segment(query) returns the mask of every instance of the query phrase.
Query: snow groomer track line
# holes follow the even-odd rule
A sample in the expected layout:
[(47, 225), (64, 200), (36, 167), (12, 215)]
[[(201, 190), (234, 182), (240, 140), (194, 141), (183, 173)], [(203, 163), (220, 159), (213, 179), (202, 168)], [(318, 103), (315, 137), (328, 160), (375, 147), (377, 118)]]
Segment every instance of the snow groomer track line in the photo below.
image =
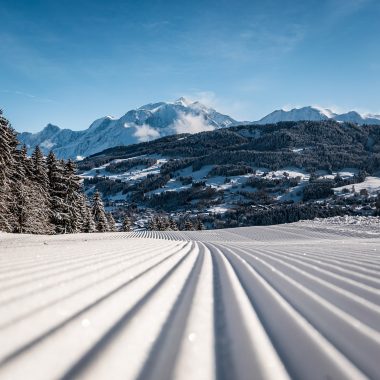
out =
[(0, 234), (0, 379), (27, 379), (32, 372), (34, 379), (260, 379), (380, 379), (380, 231), (377, 227), (309, 222), (288, 225), (193, 232), (156, 231), (56, 236), (23, 236)]

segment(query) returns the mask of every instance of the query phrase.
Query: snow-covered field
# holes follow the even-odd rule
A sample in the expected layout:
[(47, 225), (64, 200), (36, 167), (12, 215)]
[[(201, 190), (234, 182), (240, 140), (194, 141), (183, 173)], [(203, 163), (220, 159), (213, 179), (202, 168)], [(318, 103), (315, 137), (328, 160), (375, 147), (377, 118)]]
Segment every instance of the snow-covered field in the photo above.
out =
[(196, 232), (144, 232), (54, 236), (0, 235), (0, 379), (228, 379), (380, 379), (380, 230), (377, 223), (365, 224), (346, 220), (328, 222), (305, 222), (278, 226), (256, 227)]
[(334, 188), (334, 191), (339, 193), (340, 192), (345, 188), (349, 190), (353, 187), (354, 187), (355, 191), (358, 192), (361, 190), (366, 189), (370, 194), (374, 194), (380, 191), (380, 177), (368, 176), (363, 182), (349, 186), (345, 186)]

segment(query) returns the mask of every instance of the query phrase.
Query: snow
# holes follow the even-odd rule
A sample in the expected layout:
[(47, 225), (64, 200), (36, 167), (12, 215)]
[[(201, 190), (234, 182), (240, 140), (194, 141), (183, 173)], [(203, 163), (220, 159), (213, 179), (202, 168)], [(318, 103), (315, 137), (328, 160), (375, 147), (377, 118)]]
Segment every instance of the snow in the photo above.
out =
[(129, 111), (119, 119), (107, 116), (97, 119), (86, 129), (81, 131), (61, 130), (57, 127), (49, 126), (39, 133), (33, 134), (29, 133), (19, 134), (20, 141), (32, 149), (37, 145), (41, 145), (46, 155), (52, 146), (58, 158), (74, 158), (78, 156), (86, 157), (112, 147), (132, 144), (178, 133), (193, 133), (205, 130), (211, 130), (239, 124), (238, 122), (227, 115), (222, 114), (197, 102), (193, 103), (183, 97), (174, 102), (160, 102), (143, 106)]
[(1, 266), (0, 289), (0, 378), (18, 380), (27, 377), (37, 380), (57, 378), (103, 379), (108, 378), (168, 380), (211, 379), (246, 379), (359, 379), (380, 377), (378, 361), (380, 349), (380, 235), (378, 218), (347, 220), (334, 218), (283, 225), (194, 232), (148, 231), (125, 233), (83, 234), (52, 236), (37, 236), (0, 234), (0, 258)]
[(286, 121), (299, 121), (306, 120), (310, 121), (333, 120), (340, 122), (352, 122), (360, 125), (365, 124), (376, 124), (380, 125), (380, 117), (373, 115), (362, 115), (355, 111), (351, 111), (343, 114), (337, 114), (328, 109), (318, 106), (308, 106), (300, 108), (294, 108), (290, 110), (276, 110), (256, 122), (256, 124), (265, 124), (276, 123)]
[[(238, 125), (275, 123), (283, 121), (292, 121), (307, 120), (316, 121), (332, 119), (341, 122), (345, 121), (360, 124), (375, 124), (380, 125), (380, 115), (362, 115), (355, 111), (351, 111), (344, 114), (336, 114), (329, 110), (316, 106), (309, 106), (287, 110), (276, 110), (256, 122), (241, 122), (221, 113), (198, 102), (193, 102), (185, 98), (180, 98), (173, 102), (159, 102), (145, 105), (129, 111), (119, 118), (108, 116), (97, 119), (86, 129), (79, 131), (74, 131), (57, 127), (50, 124), (38, 133), (22, 133), (18, 136), (21, 143), (26, 145), (31, 151), (36, 145), (40, 145), (45, 156), (52, 147), (58, 158), (74, 158), (78, 156), (86, 157), (112, 147), (132, 144), (178, 133), (193, 133)], [(260, 131), (241, 130), (241, 136), (256, 138), (260, 137)]]
[(229, 211), (230, 207), (222, 206), (215, 206), (208, 209), (208, 211), (212, 213), (222, 214), (228, 211)]
[(341, 191), (345, 188), (351, 190), (352, 186), (354, 186), (356, 192), (360, 192), (360, 190), (365, 189), (371, 194), (375, 194), (379, 192), (380, 192), (380, 177), (368, 176), (363, 182), (352, 185), (350, 185), (334, 188), (335, 193), (336, 192), (343, 192)]
[[(119, 179), (125, 182), (130, 181), (132, 182), (146, 178), (150, 174), (158, 174), (162, 165), (167, 162), (167, 159), (162, 157), (161, 155), (142, 155), (124, 159), (115, 159), (108, 163), (92, 169), (81, 174), (81, 177), (86, 177), (105, 176), (113, 180)], [(113, 163), (119, 163), (125, 161), (137, 159), (141, 158), (153, 158), (157, 160), (157, 163), (147, 168), (145, 165), (137, 165), (129, 170), (123, 173), (113, 174), (107, 171), (108, 166)]]
[(189, 166), (183, 169), (179, 170), (174, 173), (175, 176), (189, 177), (190, 176), (192, 177), (194, 181), (198, 181), (206, 178), (208, 174), (212, 169), (215, 165), (204, 165), (200, 170), (194, 171), (192, 170), (192, 166)]
[(328, 118), (324, 112), (317, 108), (308, 106), (309, 107), (295, 108), (288, 111), (282, 110), (277, 110), (268, 115), (261, 119), (256, 123), (260, 124), (264, 124), (277, 123), (283, 121), (296, 121), (307, 120), (316, 121), (327, 120)]
[(301, 179), (308, 180), (310, 176), (306, 171), (300, 170), (301, 169), (290, 167), (289, 167), (275, 171), (270, 171), (267, 177), (270, 178), (273, 176), (278, 178), (279, 177), (280, 178), (284, 176), (283, 174), (286, 173), (288, 174), (289, 178), (293, 178), (300, 177)]
[(43, 148), (47, 149), (49, 150), (53, 148), (56, 144), (49, 139), (47, 139), (40, 143), (40, 147)]

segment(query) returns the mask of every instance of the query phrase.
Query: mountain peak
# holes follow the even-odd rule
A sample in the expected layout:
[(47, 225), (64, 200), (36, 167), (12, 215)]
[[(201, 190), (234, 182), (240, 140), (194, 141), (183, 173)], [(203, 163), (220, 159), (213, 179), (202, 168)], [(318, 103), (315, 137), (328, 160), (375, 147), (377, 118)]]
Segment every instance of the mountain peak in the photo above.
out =
[(270, 124), (285, 121), (311, 121), (334, 120), (340, 122), (351, 122), (359, 125), (368, 124), (373, 124), (380, 125), (380, 117), (370, 117), (367, 115), (362, 115), (355, 111), (350, 111), (346, 113), (340, 114), (335, 113), (329, 109), (318, 106), (306, 106), (301, 108), (283, 109), (274, 111), (255, 123), (260, 124)]
[(45, 125), (47, 126), (43, 129), (43, 132), (54, 133), (61, 131), (59, 130), (61, 129), (57, 126), (49, 123), (49, 124)]
[(181, 105), (185, 107), (186, 107), (190, 106), (193, 102), (188, 99), (185, 98), (185, 97), (181, 97), (177, 99), (177, 100), (173, 103), (177, 105)]
[(81, 131), (61, 130), (57, 127), (51, 126), (46, 128), (44, 133), (21, 135), (19, 140), (32, 148), (38, 144), (47, 151), (53, 149), (57, 156), (61, 158), (74, 158), (78, 156), (84, 157), (115, 146), (128, 145), (170, 135), (181, 133), (194, 133), (228, 127), (239, 123), (227, 115), (222, 114), (197, 102), (193, 102), (182, 97), (173, 102), (160, 102), (150, 103), (129, 111), (121, 117), (117, 119), (108, 116), (97, 119), (86, 129)]

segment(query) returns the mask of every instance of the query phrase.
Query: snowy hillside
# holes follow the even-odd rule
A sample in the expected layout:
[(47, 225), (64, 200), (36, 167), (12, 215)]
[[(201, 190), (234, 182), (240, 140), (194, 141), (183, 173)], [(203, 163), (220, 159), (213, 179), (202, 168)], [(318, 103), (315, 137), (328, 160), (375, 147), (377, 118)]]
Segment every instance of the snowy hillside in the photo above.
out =
[(52, 149), (59, 158), (75, 158), (87, 156), (115, 146), (126, 145), (147, 141), (169, 135), (180, 133), (194, 133), (222, 128), (238, 124), (235, 120), (228, 116), (219, 113), (213, 109), (205, 106), (198, 102), (191, 102), (183, 97), (172, 103), (161, 102), (145, 105), (137, 109), (129, 111), (119, 119), (108, 116), (94, 121), (89, 128), (83, 131), (73, 131), (49, 125), (40, 132), (35, 134), (25, 132), (18, 136), (19, 140), (31, 150), (38, 144), (45, 154)]
[(379, 211), (380, 187), (380, 139), (377, 126), (364, 126), (359, 129), (356, 125), (328, 120), (319, 122), (291, 122), (272, 125), (255, 125), (235, 126), (199, 134), (170, 136), (146, 143), (110, 149), (77, 163), (81, 174), (84, 178), (84, 186), (89, 196), (96, 191), (102, 193), (104, 199), (110, 202), (110, 207), (128, 207), (132, 204), (138, 208), (133, 212), (138, 219), (149, 209), (170, 214), (179, 220), (186, 219), (186, 213), (193, 213), (194, 218), (202, 214), (207, 228), (217, 228), (250, 225), (275, 224), (319, 217), (342, 215), (373, 215)]
[(154, 232), (62, 235), (54, 236), (0, 235), (1, 285), (0, 302), (0, 378), (13, 380), (31, 378), (35, 380), (54, 379), (153, 379), (157, 380), (224, 379), (248, 380), (255, 379), (380, 379), (379, 355), (380, 351), (380, 244), (378, 226), (346, 224), (342, 220), (339, 225), (309, 222), (267, 227), (257, 227), (195, 232)]
[(359, 125), (368, 124), (380, 125), (380, 117), (377, 115), (362, 115), (357, 112), (353, 111), (341, 114), (337, 114), (328, 109), (323, 109), (323, 108), (307, 106), (308, 107), (296, 108), (289, 110), (277, 110), (269, 114), (255, 123), (260, 124), (269, 124), (287, 121), (297, 121), (306, 120), (311, 121), (334, 120), (342, 122), (349, 122), (359, 124)]

